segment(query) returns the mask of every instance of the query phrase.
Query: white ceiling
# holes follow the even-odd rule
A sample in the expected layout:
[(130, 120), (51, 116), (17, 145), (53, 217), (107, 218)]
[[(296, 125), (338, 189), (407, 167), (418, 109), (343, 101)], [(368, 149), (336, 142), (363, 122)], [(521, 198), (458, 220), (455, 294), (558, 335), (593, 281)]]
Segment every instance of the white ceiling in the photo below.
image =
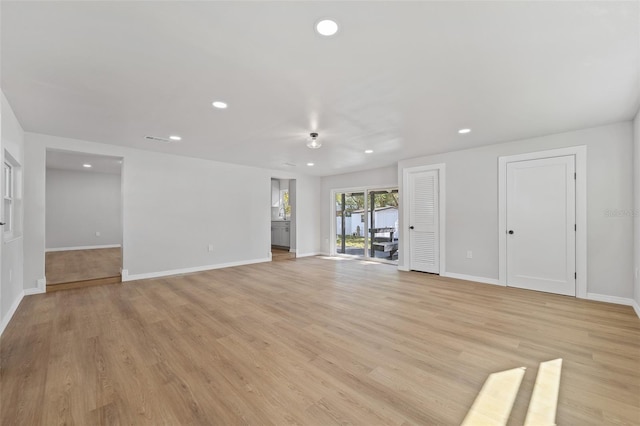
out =
[[(46, 169), (52, 169), (78, 171), (85, 173), (96, 173), (121, 174), (121, 166), (123, 159), (119, 157), (115, 157), (85, 153), (62, 151), (52, 150), (48, 150), (46, 157)], [(90, 164), (92, 168), (85, 168), (83, 164)]]
[[(25, 130), (42, 133), (236, 163), (322, 175), (327, 175), (393, 164), (400, 159), (595, 126), (631, 119), (640, 106), (640, 2), (212, 2), (1, 2), (1, 86)], [(314, 23), (327, 16), (338, 21), (341, 31), (333, 38), (324, 38), (313, 32)], [(304, 146), (310, 131), (319, 131), (323, 147), (317, 151)], [(146, 134), (165, 138), (175, 133), (184, 140), (166, 145), (145, 140)], [(211, 108), (214, 99), (230, 103), (227, 111)], [(456, 131), (465, 126), (474, 130), (466, 136)]]

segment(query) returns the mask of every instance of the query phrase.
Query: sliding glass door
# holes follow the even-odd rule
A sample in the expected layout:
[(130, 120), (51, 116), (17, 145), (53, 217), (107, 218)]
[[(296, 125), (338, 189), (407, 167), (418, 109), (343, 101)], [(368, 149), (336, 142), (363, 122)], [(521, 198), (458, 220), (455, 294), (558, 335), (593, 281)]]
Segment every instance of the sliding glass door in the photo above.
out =
[(369, 255), (371, 258), (384, 259), (397, 262), (398, 258), (398, 189), (395, 188), (387, 190), (375, 190), (367, 191), (370, 208), (368, 212), (369, 221), (368, 222), (368, 239)]
[(335, 253), (362, 257), (393, 262), (397, 262), (398, 256), (398, 188), (378, 189), (373, 188), (355, 192), (335, 192)]
[(366, 202), (364, 192), (357, 193), (336, 193), (336, 253), (361, 256), (365, 256), (365, 206)]

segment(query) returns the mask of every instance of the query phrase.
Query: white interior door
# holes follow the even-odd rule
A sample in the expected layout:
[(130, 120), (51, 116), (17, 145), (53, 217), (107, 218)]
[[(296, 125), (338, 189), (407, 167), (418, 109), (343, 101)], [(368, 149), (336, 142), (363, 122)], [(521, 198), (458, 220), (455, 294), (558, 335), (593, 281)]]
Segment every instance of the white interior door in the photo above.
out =
[(439, 217), (438, 170), (424, 171), (409, 173), (409, 262), (409, 269), (425, 272), (439, 273), (440, 254), (439, 249)]
[(558, 157), (507, 163), (507, 285), (528, 289), (575, 296), (575, 156)]

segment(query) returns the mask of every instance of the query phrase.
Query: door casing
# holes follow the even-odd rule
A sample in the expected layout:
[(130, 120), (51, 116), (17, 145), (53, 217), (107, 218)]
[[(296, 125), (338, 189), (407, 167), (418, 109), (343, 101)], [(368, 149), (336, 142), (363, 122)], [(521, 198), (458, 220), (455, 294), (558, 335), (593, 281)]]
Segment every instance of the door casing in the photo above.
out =
[(507, 164), (511, 162), (567, 156), (575, 156), (576, 184), (576, 251), (576, 298), (587, 298), (587, 207), (586, 202), (587, 192), (586, 179), (587, 149), (585, 145), (572, 147), (499, 157), (498, 161), (499, 165), (498, 175), (499, 181), (499, 219), (498, 230), (499, 252), (499, 284), (507, 287), (507, 225), (506, 221), (507, 213)]
[[(330, 220), (329, 233), (330, 231), (329, 248), (329, 255), (343, 257), (357, 257), (352, 255), (338, 253), (335, 238), (337, 230), (336, 223), (335, 200), (336, 195), (340, 193), (363, 193), (365, 198), (365, 202), (368, 203), (368, 196), (370, 191), (386, 190), (392, 188), (398, 188), (398, 185), (389, 184), (388, 185), (363, 186), (332, 189), (330, 192), (330, 203), (329, 201), (330, 210), (329, 214)], [(371, 260), (369, 250), (368, 232), (365, 232), (365, 252), (361, 259)], [(380, 258), (375, 258), (376, 262), (395, 264), (399, 263), (400, 259), (396, 262)], [(367, 231), (369, 227), (369, 214), (364, 215), (364, 227)], [(402, 233), (399, 228), (400, 244), (402, 244)], [(400, 229), (401, 216), (399, 212), (398, 225)], [(400, 198), (400, 206), (402, 206), (402, 198)]]
[(434, 170), (438, 170), (439, 224), (439, 275), (446, 276), (446, 236), (445, 232), (446, 228), (446, 166), (443, 162), (438, 164), (403, 168), (402, 171), (402, 185), (400, 198), (401, 200), (401, 212), (399, 220), (399, 229), (401, 249), (399, 254), (398, 269), (406, 271), (410, 271), (410, 258), (409, 253), (410, 249), (409, 234), (409, 228), (410, 224), (409, 211), (410, 196), (409, 191), (409, 177), (411, 173)]

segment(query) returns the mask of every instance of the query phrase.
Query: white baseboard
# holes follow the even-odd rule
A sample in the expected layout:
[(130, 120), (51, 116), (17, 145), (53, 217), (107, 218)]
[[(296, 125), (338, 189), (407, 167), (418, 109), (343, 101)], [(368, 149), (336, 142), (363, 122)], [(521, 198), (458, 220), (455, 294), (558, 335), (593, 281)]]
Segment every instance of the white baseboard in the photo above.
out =
[(263, 258), (261, 259), (255, 259), (243, 261), (224, 263), (221, 264), (207, 265), (195, 267), (170, 270), (156, 272), (137, 274), (129, 275), (128, 270), (122, 270), (121, 273), (123, 282), (170, 276), (204, 271), (253, 264), (258, 263), (269, 262), (270, 258)]
[(38, 294), (42, 294), (46, 293), (46, 290), (45, 289), (35, 288), (29, 288), (24, 290), (24, 294), (25, 296)]
[(640, 306), (636, 303), (634, 299), (630, 298), (626, 298), (614, 296), (605, 295), (593, 293), (587, 293), (586, 299), (596, 301), (611, 303), (622, 305), (631, 306), (633, 307), (637, 315), (640, 317)]
[(632, 306), (634, 309), (636, 314), (640, 319), (640, 306), (637, 301), (633, 300), (632, 301)]
[(498, 279), (494, 279), (482, 277), (473, 276), (462, 274), (453, 273), (445, 272), (440, 274), (441, 276), (451, 278), (469, 281), (500, 286), (505, 286), (500, 283)]
[(37, 287), (42, 293), (46, 292), (46, 277), (42, 278), (37, 280)]
[(0, 336), (2, 335), (9, 323), (16, 311), (18, 307), (25, 295), (23, 290), (18, 296), (11, 306), (9, 310), (5, 316), (2, 320), (0, 324)]
[(299, 258), (308, 257), (321, 255), (328, 256), (330, 255), (328, 253), (318, 252), (310, 252), (308, 253), (296, 253), (296, 258)]
[(640, 305), (636, 300), (632, 299), (632, 306), (637, 316), (640, 318)]
[(289, 252), (292, 253), (296, 253), (296, 249), (290, 249)]
[(115, 248), (119, 248), (122, 246), (119, 244), (115, 244), (113, 245), (104, 245), (82, 246), (70, 247), (52, 248), (48, 248), (44, 251), (47, 252), (55, 252), (64, 251), (83, 250), (98, 249)]

